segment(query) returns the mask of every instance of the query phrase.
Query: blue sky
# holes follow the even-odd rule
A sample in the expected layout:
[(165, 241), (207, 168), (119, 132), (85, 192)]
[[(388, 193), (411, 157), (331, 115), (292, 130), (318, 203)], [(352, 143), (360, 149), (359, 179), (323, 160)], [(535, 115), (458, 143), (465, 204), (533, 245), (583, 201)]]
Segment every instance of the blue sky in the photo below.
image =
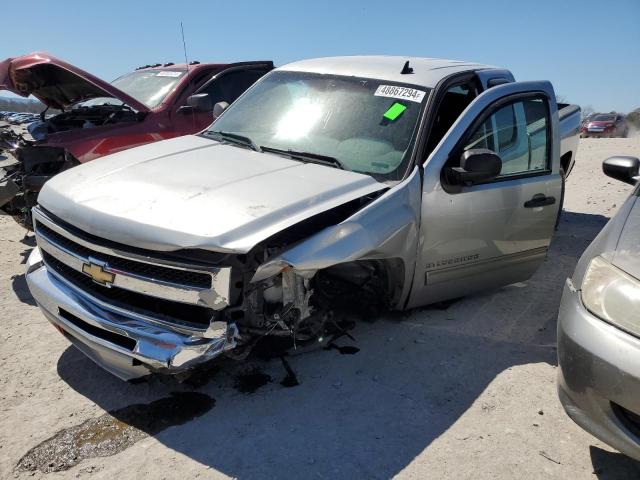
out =
[(113, 1), (107, 2), (30, 0), (29, 2), (5, 2), (0, 9), (3, 20), (0, 59), (39, 50), (47, 51), (106, 79), (112, 79), (142, 64), (182, 60), (183, 54), (179, 23), (184, 23), (189, 58), (204, 61), (272, 59), (278, 64), (309, 57), (357, 54), (388, 54), (439, 57), (481, 62), (510, 68), (519, 80), (550, 79), (557, 93), (573, 103), (590, 106), (599, 111), (627, 111), (640, 106), (640, 0), (542, 0), (530, 1), (468, 0), (428, 1), (424, 0), (386, 1), (241, 1), (224, 2), (186, 1)]

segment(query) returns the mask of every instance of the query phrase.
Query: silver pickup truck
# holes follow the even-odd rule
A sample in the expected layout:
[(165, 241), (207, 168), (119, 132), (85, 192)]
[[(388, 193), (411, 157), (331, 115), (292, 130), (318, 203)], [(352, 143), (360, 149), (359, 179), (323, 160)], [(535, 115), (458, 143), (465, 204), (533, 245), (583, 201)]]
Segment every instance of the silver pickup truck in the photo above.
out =
[(86, 355), (117, 376), (127, 380), (154, 372), (181, 373), (221, 354), (242, 359), (264, 335), (281, 335), (299, 342), (312, 341), (326, 330), (327, 311), (339, 304), (359, 302), (380, 309), (408, 309), (527, 279), (544, 260), (561, 210), (565, 179), (576, 157), (580, 112), (577, 106), (558, 106), (550, 82), (516, 82), (508, 70), (473, 63), (425, 58), (385, 57), (336, 57), (295, 62), (270, 72), (225, 110), (206, 131), (113, 154), (57, 176), (43, 188), (33, 214), (37, 245), (26, 266), (28, 287), (47, 318)]

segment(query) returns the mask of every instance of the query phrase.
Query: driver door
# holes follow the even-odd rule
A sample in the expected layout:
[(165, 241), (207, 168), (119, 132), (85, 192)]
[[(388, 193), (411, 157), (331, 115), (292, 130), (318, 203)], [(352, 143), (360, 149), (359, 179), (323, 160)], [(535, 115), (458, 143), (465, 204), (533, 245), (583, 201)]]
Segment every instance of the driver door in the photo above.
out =
[[(525, 280), (531, 276), (544, 260), (554, 231), (561, 193), (559, 130), (557, 108), (553, 88), (549, 82), (518, 82), (493, 87), (478, 96), (463, 112), (425, 162), (421, 212), (421, 225), (413, 287), (408, 306), (412, 307), (463, 296), (475, 292)], [(462, 153), (472, 148), (486, 148), (498, 154), (502, 162), (501, 174), (496, 178), (476, 184), (451, 184), (446, 170), (459, 166)]]

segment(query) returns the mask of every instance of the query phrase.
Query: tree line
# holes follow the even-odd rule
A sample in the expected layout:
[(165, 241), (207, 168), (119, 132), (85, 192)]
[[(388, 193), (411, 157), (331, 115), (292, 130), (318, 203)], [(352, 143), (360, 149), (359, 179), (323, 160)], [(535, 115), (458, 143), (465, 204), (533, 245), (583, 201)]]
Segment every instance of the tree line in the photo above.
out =
[(20, 112), (35, 113), (40, 113), (46, 108), (45, 105), (38, 101), (32, 100), (25, 100), (17, 98), (5, 97), (0, 97), (0, 111)]

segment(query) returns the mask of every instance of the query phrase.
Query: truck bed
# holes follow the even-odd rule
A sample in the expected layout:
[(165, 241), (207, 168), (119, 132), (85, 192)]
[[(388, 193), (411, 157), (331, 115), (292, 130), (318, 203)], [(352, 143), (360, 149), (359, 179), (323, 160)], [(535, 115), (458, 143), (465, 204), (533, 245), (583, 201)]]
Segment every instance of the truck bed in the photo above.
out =
[(561, 164), (565, 174), (565, 178), (569, 175), (572, 170), (575, 163), (575, 159), (577, 152), (579, 140), (579, 129), (581, 121), (581, 108), (577, 105), (558, 103), (558, 109), (561, 143)]

